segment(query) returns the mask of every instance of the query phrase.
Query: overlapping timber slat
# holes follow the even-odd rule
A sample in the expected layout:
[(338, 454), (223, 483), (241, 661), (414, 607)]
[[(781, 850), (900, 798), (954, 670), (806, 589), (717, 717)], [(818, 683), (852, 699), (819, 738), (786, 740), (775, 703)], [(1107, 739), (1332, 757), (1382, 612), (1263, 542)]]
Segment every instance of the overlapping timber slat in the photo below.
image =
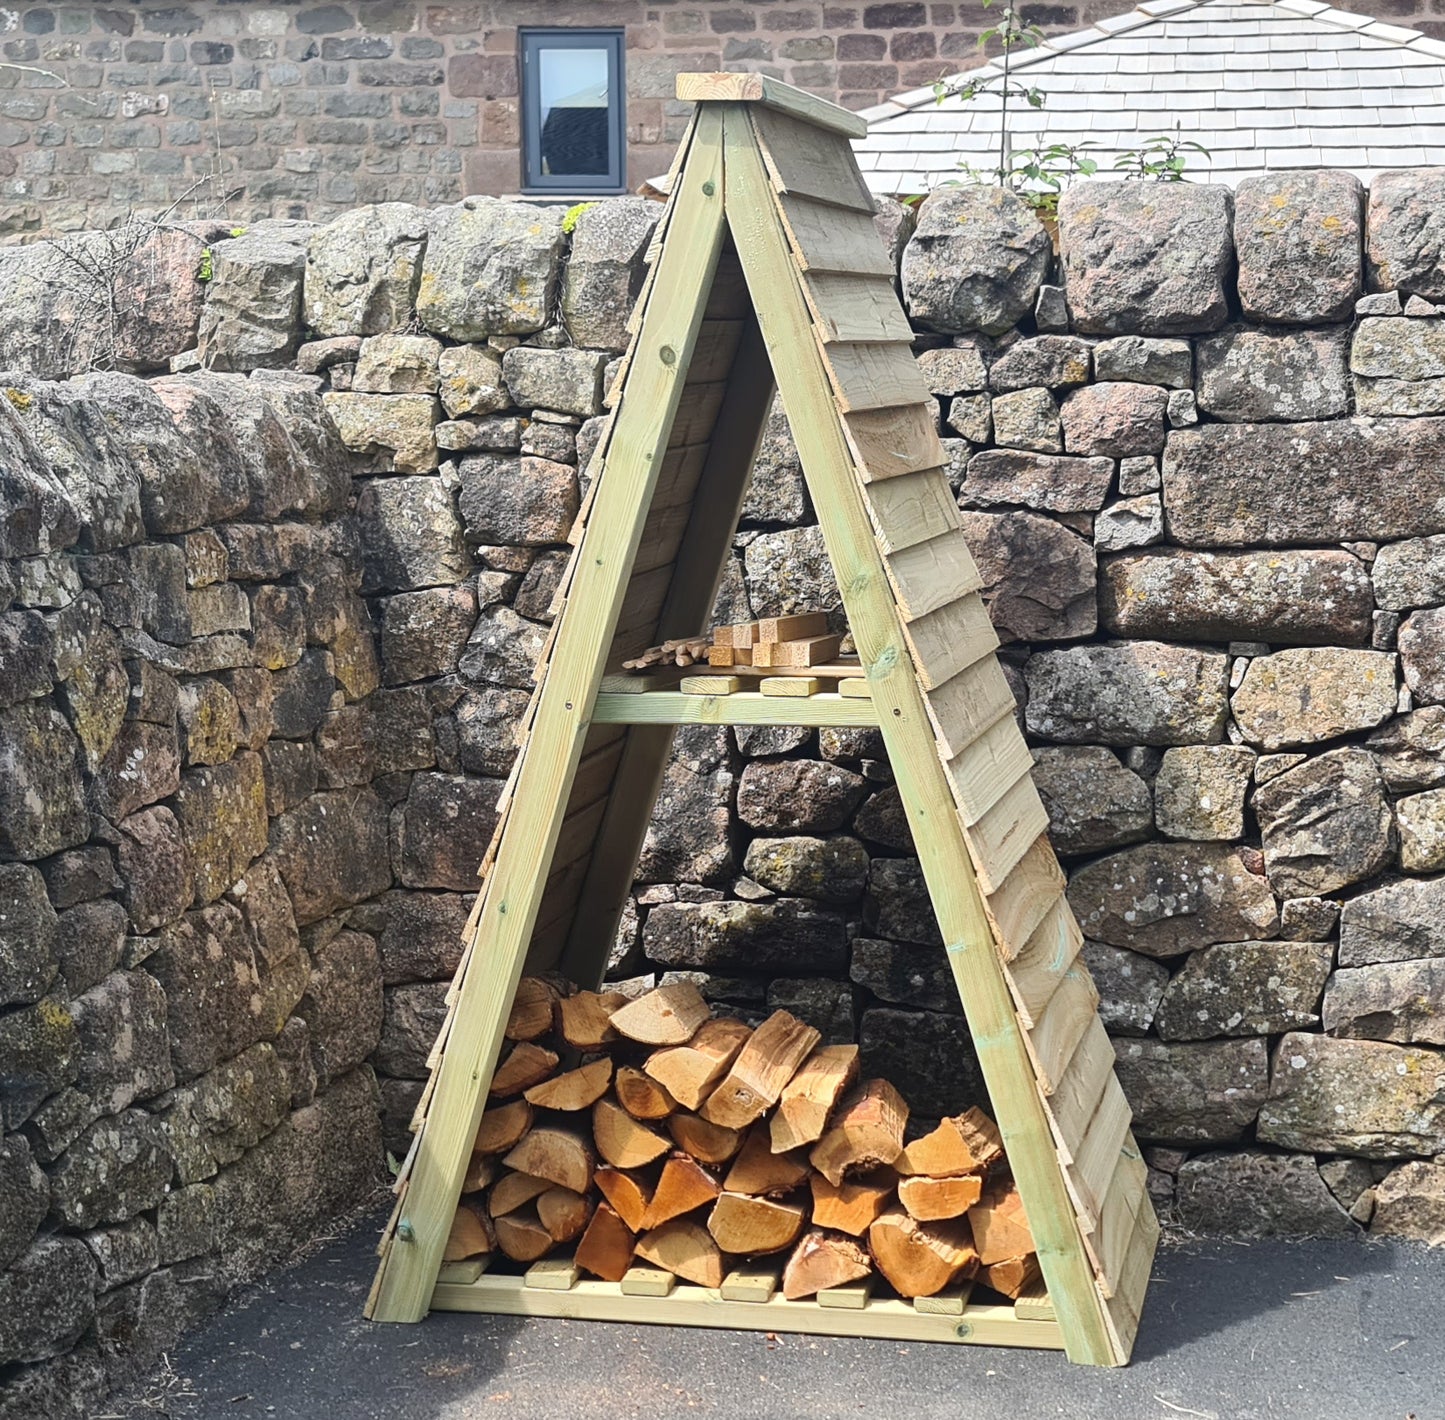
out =
[[(1143, 1163), (1128, 1134), (1129, 1109), (1114, 1076), (1112, 1046), (1097, 1019), (1098, 994), (1079, 956), (1083, 936), (1063, 895), (1064, 879), (1045, 837), (1047, 816), (1031, 778), (1032, 756), (1015, 718), (1013, 697), (993, 655), (998, 645), (980, 595), (981, 579), (965, 542), (936, 431), (938, 412), (904, 343), (890, 343), (897, 327), (874, 294), (876, 263), (867, 263), (847, 286), (836, 284), (846, 267), (838, 252), (861, 247), (859, 228), (840, 229), (840, 218), (853, 201), (848, 145), (816, 130), (811, 144), (795, 145), (797, 122), (758, 110), (754, 120), (825, 366), (831, 378), (868, 512), (928, 707), (980, 886), (989, 902), (995, 938), (1069, 1189), (1116, 1331), (1131, 1339), (1138, 1305), (1129, 1299), (1130, 1267), (1145, 1270), (1157, 1225), (1143, 1190)], [(842, 293), (854, 296), (849, 321), (837, 315)], [(899, 307), (890, 286), (887, 306)]]

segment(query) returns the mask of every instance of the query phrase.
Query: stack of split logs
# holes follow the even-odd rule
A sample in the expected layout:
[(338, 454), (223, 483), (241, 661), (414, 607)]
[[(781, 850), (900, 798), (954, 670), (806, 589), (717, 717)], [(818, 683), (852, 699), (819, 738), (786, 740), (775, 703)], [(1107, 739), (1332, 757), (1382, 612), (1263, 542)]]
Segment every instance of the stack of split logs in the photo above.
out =
[[(714, 628), (710, 636), (671, 640), (623, 663), (624, 670), (641, 671), (675, 666), (686, 667), (705, 661), (709, 666), (723, 668), (751, 667), (781, 669), (819, 667), (835, 661), (843, 647), (845, 636), (829, 632), (827, 614), (819, 611), (768, 618)], [(857, 670), (856, 659), (849, 669)]]
[(908, 1107), (886, 1079), (859, 1082), (857, 1045), (821, 1045), (818, 1031), (780, 1010), (754, 1028), (735, 1018), (715, 1017), (692, 983), (667, 984), (637, 998), (579, 990), (555, 977), (522, 980), (506, 1028), (507, 1048), (493, 1079), (446, 1251), (447, 1262), (498, 1254), (527, 1265), (567, 1248), (578, 1270), (615, 1283), (646, 1267), (713, 1289), (754, 1258), (778, 1262), (784, 1297), (797, 1300), (861, 1285), (878, 1275), (904, 1298), (930, 1298), (975, 1280), (1014, 1298), (1040, 1279), (1031, 1236), (992, 1120), (973, 1107), (904, 1145)]

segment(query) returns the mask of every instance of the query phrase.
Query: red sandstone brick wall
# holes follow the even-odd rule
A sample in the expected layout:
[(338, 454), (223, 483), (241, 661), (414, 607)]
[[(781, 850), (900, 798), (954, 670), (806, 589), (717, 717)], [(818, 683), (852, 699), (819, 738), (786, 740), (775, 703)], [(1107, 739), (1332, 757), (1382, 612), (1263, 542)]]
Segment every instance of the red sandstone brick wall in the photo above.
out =
[[(0, 0), (0, 239), (114, 224), (133, 213), (154, 214), (179, 201), (181, 215), (328, 217), (356, 204), (391, 199), (428, 204), (454, 201), (466, 193), (508, 193), (519, 187), (517, 26), (625, 26), (627, 36), (629, 185), (665, 170), (686, 114), (672, 97), (675, 75), (686, 70), (756, 69), (858, 109), (979, 61), (978, 36), (994, 19), (979, 0), (791, 3), (781, 0), (383, 0)], [(1024, 13), (1048, 32), (1066, 31), (1129, 8), (1131, 0), (1026, 4)], [(1356, 0), (1356, 8), (1445, 35), (1445, 0)]]

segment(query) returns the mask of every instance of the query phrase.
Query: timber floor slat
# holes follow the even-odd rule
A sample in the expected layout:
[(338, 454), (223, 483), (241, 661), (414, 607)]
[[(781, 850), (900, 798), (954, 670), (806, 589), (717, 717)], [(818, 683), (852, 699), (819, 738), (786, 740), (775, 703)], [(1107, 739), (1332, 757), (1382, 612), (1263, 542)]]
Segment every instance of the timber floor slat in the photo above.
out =
[(516, 1316), (542, 1316), (646, 1324), (715, 1327), (776, 1332), (1004, 1346), (1063, 1350), (1062, 1336), (1056, 1321), (1019, 1319), (1012, 1304), (966, 1304), (961, 1314), (931, 1315), (919, 1312), (910, 1302), (893, 1299), (870, 1299), (858, 1308), (824, 1307), (813, 1301), (788, 1301), (778, 1294), (766, 1301), (725, 1301), (720, 1291), (679, 1282), (667, 1297), (624, 1292), (623, 1285), (586, 1279), (563, 1291), (527, 1286), (524, 1277), (485, 1273), (471, 1283), (438, 1282), (431, 1299), (432, 1309)]
[(740, 691), (724, 695), (706, 695), (654, 689), (635, 694), (601, 692), (597, 697), (592, 717), (593, 724), (771, 724), (829, 726), (875, 726), (880, 722), (872, 699), (824, 691), (804, 696), (776, 696), (754, 691)]

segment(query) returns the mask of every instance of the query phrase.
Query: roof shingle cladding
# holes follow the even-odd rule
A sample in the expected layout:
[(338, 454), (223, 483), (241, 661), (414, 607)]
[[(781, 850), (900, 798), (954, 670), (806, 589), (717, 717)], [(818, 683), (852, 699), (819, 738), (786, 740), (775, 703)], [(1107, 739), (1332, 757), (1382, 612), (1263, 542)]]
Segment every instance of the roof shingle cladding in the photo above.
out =
[[(1445, 41), (1308, 0), (1237, 3), (1221, 0), (1147, 0), (1138, 9), (1015, 55), (1018, 81), (1042, 89), (1047, 99), (1042, 111), (1011, 102), (1010, 129), (1015, 150), (1050, 142), (1092, 141), (1104, 176), (1115, 154), (1178, 126), (1181, 137), (1203, 144), (1210, 156), (1190, 155), (1188, 175), (1192, 180), (1231, 183), (1260, 172), (1319, 166), (1350, 169), (1366, 181), (1380, 170), (1445, 165)], [(957, 177), (960, 161), (987, 168), (998, 150), (999, 103), (994, 97), (936, 102), (930, 88), (905, 93), (865, 113), (871, 133), (854, 144), (862, 170), (873, 191), (889, 194), (917, 193)], [(967, 77), (997, 72), (992, 63)]]

